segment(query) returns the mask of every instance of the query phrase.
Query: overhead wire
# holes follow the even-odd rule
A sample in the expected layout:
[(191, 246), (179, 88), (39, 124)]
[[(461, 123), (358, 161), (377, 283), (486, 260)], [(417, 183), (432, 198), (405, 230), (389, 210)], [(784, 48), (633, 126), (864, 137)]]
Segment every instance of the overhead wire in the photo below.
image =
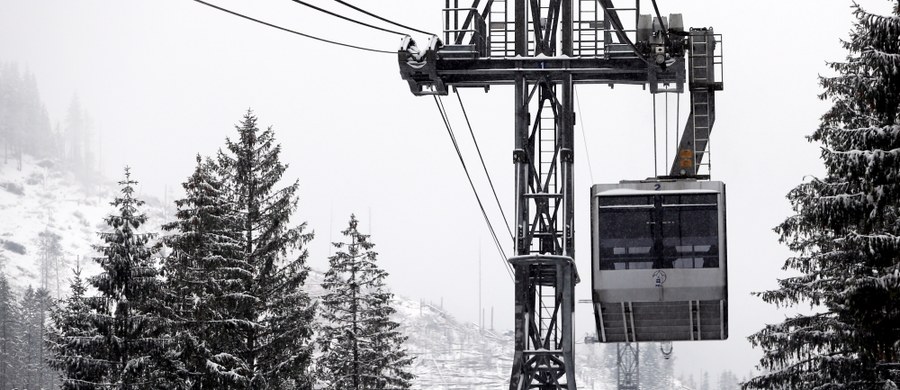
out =
[(408, 35), (408, 34), (385, 28), (373, 25), (363, 22), (354, 19), (331, 11), (322, 8), (317, 6), (313, 5), (301, 0), (290, 0), (296, 3), (318, 11), (341, 19), (347, 21), (367, 27), (375, 29), (381, 31), (401, 35)]
[(513, 242), (515, 242), (515, 237), (512, 231), (511, 226), (500, 202), (491, 177), (486, 166), (485, 162), (468, 116), (463, 103), (461, 99), (461, 95), (457, 89), (453, 89), (457, 97), (464, 117), (481, 163), (497, 205), (499, 209), (510, 237)]
[[(580, 127), (582, 136), (585, 149), (586, 160), (588, 167), (589, 175), (591, 179), (592, 184), (595, 183), (594, 178), (588, 145), (587, 139), (586, 137), (584, 124), (583, 119), (578, 121)], [(573, 92), (574, 98), (578, 112), (578, 116), (581, 116), (582, 110), (580, 105), (580, 101), (577, 92), (577, 88), (573, 85)]]
[(428, 35), (437, 35), (435, 34), (421, 30), (401, 24), (360, 8), (354, 5), (341, 0), (333, 0), (336, 2), (350, 8), (367, 15), (390, 24), (416, 32)]
[(448, 117), (446, 110), (439, 96), (433, 95), (434, 100), (450, 137), (458, 157), (480, 209), (493, 240), (502, 258), (502, 260), (511, 279), (514, 279), (510, 264), (507, 261), (507, 257), (501, 245), (491, 222), (486, 212), (482, 201), (477, 191), (462, 154)]
[[(665, 96), (665, 140), (664, 144), (665, 152), (665, 157), (664, 164), (669, 161), (669, 124), (670, 120), (669, 111), (669, 92), (664, 92)], [(656, 0), (651, 0), (654, 9), (663, 35), (666, 46), (670, 44), (669, 31), (661, 14)], [(656, 108), (655, 103), (654, 105), (654, 111)]]
[(193, 0), (196, 2), (218, 10), (247, 20), (251, 21), (279, 30), (322, 42), (328, 43), (336, 45), (370, 52), (390, 54), (396, 54), (396, 52), (369, 48), (331, 40), (311, 35), (283, 27), (254, 18), (225, 8), (200, 0)]

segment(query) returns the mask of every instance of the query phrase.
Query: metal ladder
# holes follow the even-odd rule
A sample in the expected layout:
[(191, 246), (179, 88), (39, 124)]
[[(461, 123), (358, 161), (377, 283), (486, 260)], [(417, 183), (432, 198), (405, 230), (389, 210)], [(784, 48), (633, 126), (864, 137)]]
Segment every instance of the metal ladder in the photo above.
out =
[(603, 36), (604, 29), (603, 25), (604, 13), (602, 9), (598, 4), (596, 0), (579, 0), (578, 7), (578, 19), (574, 21), (574, 25), (573, 29), (575, 33), (574, 52), (575, 56), (599, 56), (603, 54)]
[[(530, 218), (537, 218), (537, 222), (542, 228), (540, 233), (535, 233), (534, 240), (530, 244), (531, 254), (552, 253), (562, 245), (560, 241), (564, 230), (551, 229), (550, 225), (554, 224), (553, 216), (557, 215), (557, 209), (561, 207), (561, 196), (559, 192), (560, 159), (557, 142), (558, 134), (558, 116), (554, 111), (554, 99), (545, 98), (543, 90), (539, 90), (536, 97), (537, 113), (534, 117), (536, 122), (532, 125), (530, 141), (534, 151), (534, 157), (533, 166), (536, 174), (532, 177), (535, 194), (530, 195), (538, 205)], [(546, 205), (546, 209), (539, 206)]]
[(552, 348), (559, 343), (558, 331), (560, 324), (552, 322), (554, 312), (556, 308), (555, 305), (557, 300), (556, 291), (552, 286), (537, 285), (538, 293), (541, 299), (539, 300), (540, 307), (538, 311), (538, 324), (541, 337), (545, 342), (549, 341), (551, 343), (545, 348)]
[(716, 82), (716, 75), (715, 36), (708, 34), (691, 34), (690, 39), (690, 80), (692, 92), (691, 102), (692, 116), (692, 148), (694, 163), (694, 175), (711, 175), (711, 154), (710, 135), (713, 119), (711, 115), (710, 100), (712, 89)]
[(515, 55), (514, 22), (509, 20), (509, 6), (507, 0), (494, 0), (488, 13), (489, 47), (489, 55), (492, 57), (511, 57)]
[[(547, 185), (542, 189), (548, 193), (557, 193), (557, 182), (556, 178), (559, 172), (552, 169), (555, 163), (556, 151), (556, 137), (557, 127), (556, 118), (553, 114), (553, 103), (551, 99), (542, 100), (542, 105), (541, 114), (539, 118), (539, 132), (538, 136), (539, 158), (538, 167), (540, 174), (541, 186)], [(551, 169), (553, 174), (551, 178)]]
[(692, 98), (692, 107), (693, 141), (694, 171), (696, 175), (711, 175), (711, 146), (709, 137), (711, 128), (711, 120), (709, 104), (709, 92), (704, 93), (696, 93)]

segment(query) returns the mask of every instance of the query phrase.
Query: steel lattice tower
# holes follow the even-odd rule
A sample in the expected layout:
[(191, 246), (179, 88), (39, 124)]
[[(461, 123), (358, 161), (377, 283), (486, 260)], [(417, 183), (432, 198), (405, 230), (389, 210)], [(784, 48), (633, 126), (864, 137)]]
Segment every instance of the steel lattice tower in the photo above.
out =
[[(575, 389), (573, 338), (574, 285), (580, 281), (575, 264), (574, 203), (574, 88), (576, 84), (617, 84), (648, 85), (653, 93), (664, 87), (671, 91), (683, 92), (686, 79), (684, 47), (672, 46), (666, 37), (665, 44), (636, 46), (627, 31), (635, 32), (639, 16), (637, 0), (631, 0), (632, 7), (614, 6), (611, 0), (575, 0), (487, 0), (483, 5), (477, 0), (470, 6), (459, 7), (459, 0), (445, 0), (443, 40), (433, 36), (427, 47), (419, 47), (408, 37), (398, 54), (401, 75), (415, 95), (447, 95), (450, 88), (478, 87), (487, 89), (494, 85), (512, 85), (515, 118), (513, 160), (515, 168), (515, 256), (508, 260), (514, 269), (515, 307), (515, 349), (509, 389)], [(696, 175), (694, 163), (685, 171), (682, 163), (681, 174)], [(696, 150), (694, 137), (685, 149)], [(630, 11), (634, 18), (629, 20), (620, 15)], [(636, 26), (631, 30), (624, 29), (625, 24)], [(666, 61), (653, 61), (661, 55)]]

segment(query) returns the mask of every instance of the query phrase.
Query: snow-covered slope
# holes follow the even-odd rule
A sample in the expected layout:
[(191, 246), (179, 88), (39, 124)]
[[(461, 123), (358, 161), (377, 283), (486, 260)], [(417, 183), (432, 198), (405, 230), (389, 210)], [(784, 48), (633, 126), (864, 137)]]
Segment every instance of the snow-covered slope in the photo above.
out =
[[(103, 218), (114, 210), (110, 204), (119, 187), (113, 182), (98, 182), (94, 184), (82, 184), (56, 160), (36, 160), (25, 154), (21, 170), (17, 169), (17, 164), (11, 160), (5, 164), (0, 160), (0, 263), (15, 288), (19, 289), (29, 285), (36, 286), (38, 282), (37, 261), (40, 251), (38, 244), (39, 234), (45, 230), (60, 235), (64, 262), (61, 266), (60, 281), (61, 288), (65, 288), (72, 269), (78, 261), (87, 275), (97, 273), (96, 264), (89, 259), (95, 254), (90, 246), (98, 241), (97, 232), (106, 230)], [(150, 219), (148, 226), (158, 226), (162, 216), (162, 205), (157, 201), (151, 199), (145, 209)], [(55, 292), (57, 279), (54, 274), (48, 289)]]
[(434, 305), (418, 301), (400, 298), (396, 303), (399, 321), (409, 337), (407, 347), (410, 353), (417, 357), (413, 370), (417, 377), (416, 388), (429, 389), (490, 389), (503, 388), (509, 378), (512, 362), (513, 338), (511, 332), (502, 333), (481, 328), (473, 323), (460, 323), (452, 316)]

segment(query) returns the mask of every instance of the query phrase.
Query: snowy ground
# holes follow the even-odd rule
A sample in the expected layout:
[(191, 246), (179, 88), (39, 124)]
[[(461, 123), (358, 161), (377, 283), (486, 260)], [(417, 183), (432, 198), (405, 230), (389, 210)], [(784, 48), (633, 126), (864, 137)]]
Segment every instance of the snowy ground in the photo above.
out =
[[(16, 169), (16, 163), (11, 160), (6, 164), (0, 163), (0, 261), (14, 288), (21, 289), (28, 285), (37, 286), (38, 280), (36, 260), (39, 254), (38, 239), (40, 233), (47, 230), (62, 236), (61, 242), (67, 264), (63, 264), (59, 280), (60, 290), (65, 288), (72, 269), (79, 260), (87, 273), (96, 272), (94, 264), (89, 260), (93, 253), (90, 244), (96, 242), (96, 232), (101, 231), (102, 219), (113, 208), (108, 204), (112, 196), (109, 185), (88, 186), (77, 184), (73, 176), (49, 160), (36, 161), (29, 156), (24, 156), (21, 170)], [(49, 288), (56, 293), (56, 277)]]

